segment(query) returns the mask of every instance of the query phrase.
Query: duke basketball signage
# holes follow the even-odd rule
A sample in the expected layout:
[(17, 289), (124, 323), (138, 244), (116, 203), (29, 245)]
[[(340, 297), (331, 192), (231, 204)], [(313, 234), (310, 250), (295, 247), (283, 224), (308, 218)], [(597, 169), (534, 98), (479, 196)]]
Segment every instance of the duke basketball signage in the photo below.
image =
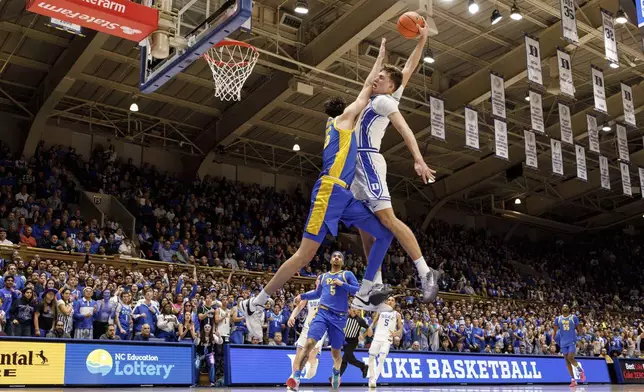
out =
[(136, 42), (140, 42), (157, 29), (158, 25), (158, 10), (127, 0), (27, 0), (26, 9), (32, 12), (50, 17), (108, 34)]
[[(391, 352), (386, 359), (379, 382), (390, 384), (535, 384), (543, 383), (570, 383), (570, 376), (562, 357), (552, 356), (460, 354), (453, 353), (409, 352)], [(273, 385), (283, 384), (290, 375), (295, 351), (292, 349), (245, 346), (229, 346), (227, 350), (226, 379), (232, 385)], [(579, 360), (586, 371), (588, 383), (606, 383), (611, 382), (604, 359), (585, 358)], [(328, 384), (328, 378), (333, 362), (329, 351), (325, 350), (321, 356), (317, 374), (311, 379), (302, 379), (302, 384)], [(342, 384), (366, 384), (367, 380), (363, 378), (359, 369), (350, 366), (342, 378)], [(356, 352), (357, 359), (367, 363), (369, 354), (365, 351)], [(251, 373), (247, 369), (254, 369)]]

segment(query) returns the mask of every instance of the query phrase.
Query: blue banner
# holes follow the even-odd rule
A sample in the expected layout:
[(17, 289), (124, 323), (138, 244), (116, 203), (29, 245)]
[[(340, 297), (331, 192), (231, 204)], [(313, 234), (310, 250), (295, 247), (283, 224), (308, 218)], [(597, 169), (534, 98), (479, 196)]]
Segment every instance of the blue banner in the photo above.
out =
[(123, 344), (110, 343), (108, 344), (80, 343), (68, 343), (66, 349), (64, 385), (192, 385), (194, 381), (193, 377), (194, 361), (192, 345)]
[[(570, 383), (570, 376), (562, 356), (494, 355), (420, 352), (407, 352), (391, 352), (387, 357), (379, 382), (393, 384), (521, 384)], [(290, 375), (295, 354), (294, 348), (286, 348), (247, 346), (228, 346), (226, 354), (226, 379), (229, 385), (283, 385)], [(584, 367), (588, 383), (610, 383), (608, 368), (604, 359), (584, 358), (578, 360)], [(302, 384), (328, 384), (333, 362), (329, 351), (325, 349), (321, 356), (317, 373), (312, 380), (302, 379)], [(365, 384), (367, 380), (363, 379), (359, 369), (349, 366), (342, 379), (342, 384)], [(368, 351), (356, 351), (356, 358), (368, 364)]]
[(634, 0), (636, 4), (637, 20), (637, 26), (640, 27), (644, 26), (644, 0)]

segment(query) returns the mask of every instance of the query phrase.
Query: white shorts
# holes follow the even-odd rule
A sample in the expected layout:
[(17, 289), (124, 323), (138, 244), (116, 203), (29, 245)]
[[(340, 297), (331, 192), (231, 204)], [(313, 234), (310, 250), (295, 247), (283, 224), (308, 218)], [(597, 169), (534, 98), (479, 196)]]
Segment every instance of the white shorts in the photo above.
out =
[(384, 156), (375, 149), (371, 148), (358, 148), (357, 160), (355, 176), (350, 189), (356, 199), (365, 202), (370, 209), (374, 212), (392, 207), (391, 200), (386, 178), (387, 172), (387, 166)]
[(391, 342), (387, 341), (373, 341), (370, 347), (369, 351), (369, 355), (372, 356), (377, 356), (380, 354), (387, 356), (390, 350)]
[[(305, 324), (297, 341), (296, 346), (297, 347), (304, 347), (308, 338), (308, 335), (309, 325)], [(319, 351), (320, 350), (321, 350), (325, 339), (326, 339), (327, 334), (325, 333), (321, 340), (316, 343), (315, 349)]]

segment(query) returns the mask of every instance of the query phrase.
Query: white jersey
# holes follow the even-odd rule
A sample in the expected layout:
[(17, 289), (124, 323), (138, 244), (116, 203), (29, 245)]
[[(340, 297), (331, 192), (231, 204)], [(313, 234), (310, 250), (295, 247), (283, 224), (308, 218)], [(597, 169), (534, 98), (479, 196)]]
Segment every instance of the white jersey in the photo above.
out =
[(398, 319), (398, 312), (394, 311), (384, 312), (380, 313), (374, 334), (373, 340), (382, 342), (385, 341), (391, 341), (392, 339), (391, 334), (396, 331), (397, 327)]
[(362, 112), (359, 118), (356, 133), (358, 149), (370, 149), (379, 153), (382, 140), (386, 130), (390, 122), (388, 116), (398, 111), (399, 101), (402, 96), (403, 88), (401, 87), (392, 94), (384, 94), (372, 96), (368, 105)]
[(216, 327), (217, 331), (221, 337), (226, 337), (230, 336), (231, 329), (230, 320), (230, 312), (221, 308), (216, 310), (219, 314), (222, 319)]
[(310, 326), (317, 313), (320, 300), (318, 299), (314, 299), (316, 300), (308, 300), (307, 303), (307, 316), (305, 322), (305, 326), (308, 327)]

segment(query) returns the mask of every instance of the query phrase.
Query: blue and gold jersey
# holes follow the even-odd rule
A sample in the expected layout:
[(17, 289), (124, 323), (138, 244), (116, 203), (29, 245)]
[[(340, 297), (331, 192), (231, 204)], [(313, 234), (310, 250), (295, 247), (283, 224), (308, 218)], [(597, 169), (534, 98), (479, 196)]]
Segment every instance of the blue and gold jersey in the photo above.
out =
[(559, 342), (560, 346), (567, 346), (572, 344), (576, 344), (577, 338), (577, 333), (576, 329), (579, 324), (579, 320), (577, 316), (573, 314), (569, 314), (568, 316), (558, 316), (555, 321), (555, 325), (559, 328), (558, 332), (559, 338)]
[(357, 149), (357, 144), (353, 129), (349, 130), (339, 129), (336, 125), (336, 120), (332, 118), (328, 118), (326, 126), (325, 139), (321, 176), (329, 176), (340, 180), (348, 186), (353, 181), (355, 173)]
[[(316, 289), (301, 295), (301, 298), (307, 300), (320, 299), (319, 308), (326, 308), (337, 312), (346, 313), (348, 310), (348, 299), (349, 295), (355, 295), (359, 288), (359, 284), (354, 274), (350, 271), (340, 271), (335, 273), (331, 272), (322, 274), (319, 278), (320, 282)], [(343, 285), (334, 285), (333, 282), (336, 278), (343, 282)]]

